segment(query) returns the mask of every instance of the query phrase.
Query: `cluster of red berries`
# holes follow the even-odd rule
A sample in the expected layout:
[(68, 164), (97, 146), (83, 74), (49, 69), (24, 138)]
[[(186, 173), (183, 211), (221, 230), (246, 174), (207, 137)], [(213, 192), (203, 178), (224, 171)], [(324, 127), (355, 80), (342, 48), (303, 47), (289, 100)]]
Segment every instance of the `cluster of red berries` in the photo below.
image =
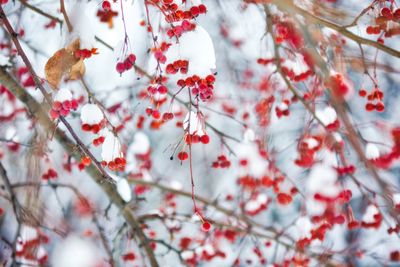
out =
[(282, 205), (286, 205), (290, 204), (293, 200), (292, 196), (289, 194), (280, 192), (280, 193), (277, 194), (277, 199), (278, 203)]
[(104, 167), (108, 167), (110, 170), (115, 171), (124, 171), (125, 169), (126, 163), (126, 159), (122, 157), (118, 157), (114, 159), (114, 160), (107, 163), (106, 161), (102, 161), (101, 164)]
[(348, 84), (343, 75), (339, 73), (336, 74), (332, 75), (331, 75), (328, 82), (327, 87), (330, 88), (332, 93), (336, 98), (341, 99), (349, 93), (350, 89)]
[(136, 60), (136, 56), (133, 54), (129, 54), (125, 59), (125, 60), (116, 64), (116, 68), (117, 72), (121, 74), (126, 71), (130, 70), (134, 65)]
[(206, 101), (210, 99), (213, 95), (213, 92), (215, 80), (215, 76), (211, 74), (206, 77), (207, 78), (201, 79), (199, 76), (195, 75), (186, 78), (185, 80), (183, 79), (178, 80), (177, 83), (178, 86), (183, 87), (187, 86), (192, 89), (192, 94), (196, 96), (199, 96), (202, 101)]
[(153, 118), (157, 120), (161, 118), (161, 114), (159, 110), (151, 108), (152, 107), (148, 107), (147, 109), (146, 107), (146, 113), (148, 116), (152, 116)]
[(192, 23), (187, 20), (183, 20), (180, 25), (175, 26), (167, 31), (167, 35), (171, 38), (175, 36), (178, 37), (180, 37), (183, 33), (195, 30), (196, 26), (196, 24), (194, 23)]
[(173, 113), (169, 112), (167, 112), (162, 115), (162, 120), (164, 121), (168, 121), (173, 119), (174, 117)]
[(148, 93), (151, 95), (156, 95), (154, 94), (158, 93), (163, 95), (168, 93), (168, 88), (164, 85), (160, 84), (157, 86), (149, 86), (147, 89)]
[(189, 10), (185, 11), (177, 9), (179, 8), (177, 4), (173, 3), (173, 1), (171, 0), (163, 0), (164, 4), (162, 8), (166, 11), (170, 13), (169, 14), (165, 16), (165, 18), (166, 22), (170, 23), (179, 21), (185, 19), (191, 19), (196, 17), (201, 14), (205, 14), (207, 11), (207, 9), (205, 5), (201, 4), (197, 6), (192, 6)]
[(161, 50), (157, 50), (154, 52), (154, 56), (157, 61), (162, 64), (164, 64), (165, 63), (167, 59), (165, 55), (164, 54), (164, 53), (166, 50), (165, 51)]
[(185, 143), (188, 144), (194, 144), (202, 142), (200, 143), (204, 144), (208, 144), (210, 140), (209, 136), (206, 134), (204, 134), (200, 136), (194, 133), (195, 134), (187, 134), (185, 137)]
[(85, 156), (81, 158), (81, 162), (78, 164), (78, 168), (81, 170), (82, 170), (86, 167), (87, 167), (91, 164), (91, 160), (90, 157), (86, 156)]
[(181, 74), (186, 74), (188, 70), (189, 62), (186, 60), (178, 60), (172, 63), (167, 65), (166, 68), (166, 72), (169, 74), (176, 74), (179, 70)]
[(397, 28), (391, 27), (393, 28), (388, 29), (388, 22), (392, 21), (396, 22), (400, 22), (400, 9), (398, 9), (394, 10), (388, 7), (383, 7), (380, 11), (380, 12), (379, 16), (375, 19), (375, 26), (370, 25), (366, 29), (367, 34), (380, 34), (382, 30), (384, 33), (385, 31), (385, 37), (391, 37), (394, 35), (400, 34), (400, 30)]
[[(273, 63), (277, 60), (275, 58), (267, 59), (262, 58), (258, 58), (257, 61), (258, 64), (266, 66), (265, 65), (271, 64), (269, 63)], [(282, 62), (282, 59), (281, 60)]]
[(97, 55), (98, 54), (97, 49), (98, 48), (92, 48), (91, 50), (87, 49), (82, 49), (76, 50), (74, 54), (76, 58), (81, 58), (86, 59), (84, 58), (89, 58), (93, 55)]
[(362, 97), (367, 97), (368, 102), (365, 106), (365, 108), (367, 111), (371, 111), (375, 110), (379, 112), (383, 112), (385, 108), (385, 106), (382, 100), (384, 96), (384, 93), (377, 87), (373, 89), (371, 93), (367, 94), (367, 91), (364, 89), (360, 89), (359, 91), (359, 95)]
[(275, 38), (277, 43), (279, 44), (285, 41), (286, 41), (294, 47), (297, 48), (301, 48), (303, 44), (303, 40), (301, 35), (293, 24), (294, 23), (288, 22), (290, 21), (286, 21), (284, 22), (280, 22), (276, 23), (275, 32), (276, 38)]
[(105, 138), (104, 136), (100, 136), (100, 137), (94, 139), (92, 142), (94, 146), (98, 146), (104, 143)]
[(0, 4), (7, 4), (8, 0), (0, 0)]
[(278, 118), (282, 118), (280, 117), (284, 116), (286, 117), (290, 115), (289, 104), (290, 106), (290, 101), (288, 99), (284, 99), (282, 104), (284, 105), (280, 106), (276, 106), (275, 108), (275, 112)]
[(49, 112), (51, 118), (55, 120), (56, 119), (57, 119), (61, 116), (67, 116), (70, 112), (72, 110), (76, 110), (78, 107), (78, 101), (75, 99), (71, 99), (73, 100), (66, 100), (62, 102), (56, 101), (54, 101), (51, 109)]
[(231, 164), (231, 163), (227, 158), (225, 155), (222, 155), (218, 156), (217, 160), (212, 163), (212, 168), (229, 168)]
[(350, 175), (354, 174), (356, 169), (354, 165), (348, 165), (350, 166), (338, 167), (335, 168), (339, 176), (343, 176)]
[(82, 124), (82, 130), (86, 132), (91, 132), (95, 134), (96, 134), (104, 127), (105, 123), (105, 121), (104, 120), (97, 124), (86, 124), (88, 123)]
[(58, 177), (58, 175), (56, 171), (54, 169), (50, 168), (49, 168), (46, 173), (45, 172), (42, 176), (42, 179), (47, 180), (54, 179)]

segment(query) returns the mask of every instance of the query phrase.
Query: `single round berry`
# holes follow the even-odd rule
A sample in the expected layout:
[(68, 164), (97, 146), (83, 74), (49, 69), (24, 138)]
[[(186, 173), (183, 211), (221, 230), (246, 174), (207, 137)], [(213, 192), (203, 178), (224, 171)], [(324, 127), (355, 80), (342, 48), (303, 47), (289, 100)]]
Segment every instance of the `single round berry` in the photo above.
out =
[(188, 153), (183, 151), (182, 151), (177, 154), (179, 155), (177, 155), (179, 160), (183, 161), (187, 159), (188, 159)]
[(205, 221), (203, 222), (201, 227), (202, 231), (207, 232), (211, 229), (211, 224), (207, 221)]
[(125, 70), (125, 64), (122, 62), (118, 62), (116, 66), (116, 69), (118, 73), (122, 74)]
[(106, 11), (107, 11), (111, 10), (111, 6), (110, 2), (106, 0), (107, 1), (103, 1), (102, 6), (102, 8)]
[(206, 144), (208, 144), (210, 140), (209, 136), (208, 135), (204, 135), (200, 137), (200, 139), (201, 143)]

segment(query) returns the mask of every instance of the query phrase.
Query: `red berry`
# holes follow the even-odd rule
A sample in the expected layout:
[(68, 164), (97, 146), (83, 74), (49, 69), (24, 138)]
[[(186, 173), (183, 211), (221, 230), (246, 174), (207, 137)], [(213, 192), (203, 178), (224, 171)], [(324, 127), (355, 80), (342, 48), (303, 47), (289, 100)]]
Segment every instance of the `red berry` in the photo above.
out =
[(54, 110), (58, 111), (61, 110), (62, 106), (62, 103), (58, 101), (54, 101), (52, 106)]
[(385, 108), (384, 104), (382, 102), (378, 102), (375, 106), (376, 110), (379, 112), (383, 112)]
[(125, 70), (125, 64), (122, 62), (118, 62), (116, 66), (116, 69), (118, 73), (122, 74)]
[(177, 155), (179, 160), (183, 161), (187, 159), (188, 159), (188, 155), (187, 152), (182, 151), (177, 154), (179, 155)]
[(81, 159), (81, 163), (85, 165), (85, 166), (89, 166), (91, 164), (91, 160), (90, 157), (86, 156)]
[(134, 54), (130, 54), (126, 59), (126, 61), (130, 62), (133, 66), (136, 60), (136, 56)]
[(208, 144), (210, 140), (209, 136), (208, 135), (204, 135), (200, 137), (200, 139), (201, 143), (206, 144)]
[(152, 117), (155, 119), (159, 119), (161, 116), (160, 112), (157, 110), (153, 110), (152, 113)]
[(373, 111), (375, 109), (375, 105), (371, 103), (367, 103), (365, 107), (367, 111)]
[(111, 5), (109, 1), (103, 1), (102, 6), (102, 8), (106, 11), (112, 10), (111, 9)]
[(86, 132), (91, 131), (91, 125), (87, 124), (83, 124), (82, 126), (82, 130), (84, 131), (88, 131)]
[(211, 229), (211, 224), (207, 221), (205, 221), (203, 222), (201, 227), (202, 231), (207, 232)]
[(359, 92), (359, 96), (364, 97), (365, 97), (367, 93), (365, 89), (360, 89)]

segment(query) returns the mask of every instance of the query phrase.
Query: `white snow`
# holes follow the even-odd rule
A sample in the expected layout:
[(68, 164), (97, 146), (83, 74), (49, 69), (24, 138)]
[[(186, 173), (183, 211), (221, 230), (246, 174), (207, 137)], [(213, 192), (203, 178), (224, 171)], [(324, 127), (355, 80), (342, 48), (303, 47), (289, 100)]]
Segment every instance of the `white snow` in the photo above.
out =
[(98, 252), (97, 254), (93, 244), (86, 240), (74, 235), (71, 235), (61, 242), (57, 244), (54, 250), (52, 258), (52, 266), (57, 267), (72, 267), (70, 266), (79, 267), (93, 267), (98, 263), (99, 257)]
[(83, 106), (81, 112), (81, 120), (83, 124), (88, 124), (90, 125), (99, 124), (104, 118), (103, 112), (101, 110), (96, 104), (88, 103)]
[(255, 139), (255, 134), (253, 130), (249, 128), (244, 132), (243, 139), (245, 143), (253, 142)]
[(61, 88), (56, 94), (54, 98), (54, 101), (63, 102), (67, 100), (72, 100), (73, 98), (72, 94), (70, 90), (66, 88)]
[(83, 2), (77, 1), (75, 5), (73, 6), (68, 14), (74, 31), (70, 35), (71, 42), (77, 38), (81, 39), (80, 40), (80, 49), (89, 49), (95, 47), (96, 43), (93, 25), (93, 16), (88, 15), (89, 4)]
[(185, 75), (190, 76), (196, 74), (200, 76), (200, 77), (204, 77), (211, 74), (211, 70), (216, 68), (216, 59), (215, 55), (214, 46), (211, 38), (207, 31), (201, 26), (197, 25), (195, 30), (183, 33), (179, 39), (179, 43), (173, 44), (169, 49), (166, 54), (167, 60), (166, 65), (173, 62), (177, 60), (184, 59), (189, 61), (189, 66), (188, 73)]
[(325, 126), (326, 126), (336, 121), (337, 117), (336, 111), (331, 107), (329, 106), (322, 110), (318, 110), (316, 111), (316, 115), (322, 122)]
[[(189, 114), (188, 112), (183, 122), (183, 126), (185, 130), (188, 130), (190, 134), (196, 134), (200, 136), (204, 135), (205, 134), (204, 127), (205, 129), (203, 120), (201, 120), (196, 112), (191, 111)], [(190, 118), (190, 122), (189, 120)]]
[(141, 132), (137, 132), (134, 136), (133, 141), (128, 150), (131, 153), (140, 155), (148, 153), (150, 148), (150, 143), (149, 139), (145, 133)]
[(103, 142), (102, 147), (101, 156), (104, 161), (109, 162), (113, 161), (115, 158), (123, 156), (122, 155), (122, 147), (120, 142), (113, 132), (109, 130), (107, 130), (105, 137), (104, 144)]
[(8, 66), (10, 65), (9, 58), (10, 57), (5, 56), (2, 54), (0, 54), (0, 66)]
[(370, 160), (376, 159), (379, 158), (380, 154), (378, 147), (374, 144), (373, 143), (369, 143), (366, 145), (365, 154), (366, 158)]
[(132, 198), (132, 191), (130, 186), (127, 180), (123, 178), (122, 178), (117, 181), (117, 191), (121, 197), (125, 202), (129, 202)]
[(318, 193), (322, 194), (324, 196), (328, 197), (332, 197), (337, 196), (340, 190), (336, 183), (337, 179), (337, 172), (331, 167), (324, 164), (315, 164), (310, 173), (307, 182), (307, 188), (309, 192), (313, 194)]
[(367, 223), (371, 223), (375, 222), (374, 215), (378, 214), (379, 212), (379, 211), (375, 205), (371, 204), (367, 207), (367, 208), (362, 218), (362, 221)]

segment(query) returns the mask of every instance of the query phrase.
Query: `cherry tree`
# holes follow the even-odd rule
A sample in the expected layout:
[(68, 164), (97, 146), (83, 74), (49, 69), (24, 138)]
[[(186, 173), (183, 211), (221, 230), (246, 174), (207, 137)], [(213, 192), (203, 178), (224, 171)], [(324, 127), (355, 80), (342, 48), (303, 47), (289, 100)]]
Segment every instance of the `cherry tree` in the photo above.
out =
[(116, 0), (78, 1), (0, 0), (0, 266), (58, 266), (63, 267), (154, 266), (397, 266), (400, 261), (400, 193), (398, 176), (400, 153), (399, 97), (397, 93), (400, 22), (400, 4), (394, 0)]

